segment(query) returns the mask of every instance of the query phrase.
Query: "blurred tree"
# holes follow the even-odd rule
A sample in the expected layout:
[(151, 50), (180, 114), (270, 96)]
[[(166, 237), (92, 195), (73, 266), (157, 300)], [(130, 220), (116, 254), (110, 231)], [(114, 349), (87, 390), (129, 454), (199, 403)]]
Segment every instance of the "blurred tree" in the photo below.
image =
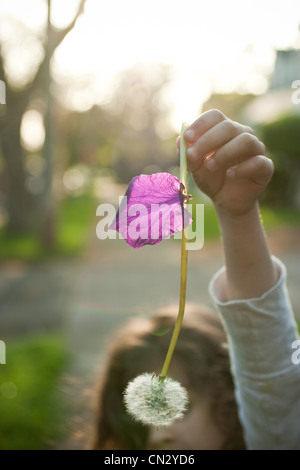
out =
[(115, 90), (113, 99), (107, 109), (113, 118), (115, 138), (111, 159), (111, 166), (122, 182), (126, 183), (133, 177), (142, 172), (166, 171), (170, 166), (175, 164), (177, 158), (174, 137), (175, 132), (169, 122), (171, 109), (164, 98), (164, 92), (170, 82), (170, 71), (168, 66), (160, 65), (153, 71), (141, 66), (136, 66), (120, 74), (118, 84)]
[(208, 111), (210, 109), (219, 109), (227, 116), (231, 119), (239, 121), (242, 115), (243, 110), (255, 97), (255, 95), (249, 94), (230, 93), (226, 93), (222, 94), (214, 93), (210, 97), (203, 105), (202, 112)]
[(142, 172), (164, 171), (176, 163), (177, 159), (174, 130), (169, 124), (170, 108), (164, 99), (164, 90), (169, 82), (169, 70), (167, 66), (161, 65), (156, 65), (154, 70), (142, 65), (136, 65), (128, 70), (122, 71), (119, 75), (112, 91), (112, 97), (111, 101), (102, 106), (96, 105), (84, 112), (70, 112), (65, 109), (61, 115), (58, 130), (59, 139), (63, 148), (62, 154), (65, 167), (81, 164), (91, 167), (104, 168), (111, 168), (121, 182), (126, 183), (134, 176)]
[[(16, 88), (7, 70), (5, 57), (3, 53), (3, 45), (0, 43), (0, 76), (6, 82), (6, 106), (1, 108), (0, 121), (0, 134), (2, 154), (5, 162), (7, 181), (7, 205), (9, 218), (7, 228), (11, 232), (17, 233), (28, 229), (30, 225), (29, 213), (30, 197), (25, 188), (25, 176), (23, 152), (21, 140), (21, 124), (23, 116), (30, 104), (31, 100), (37, 97), (45, 103), (47, 110), (50, 90), (50, 61), (56, 49), (62, 42), (66, 36), (73, 28), (78, 18), (83, 12), (86, 0), (81, 0), (77, 11), (73, 19), (68, 26), (61, 30), (58, 30), (52, 26), (50, 19), (51, 0), (47, 0), (48, 8), (48, 20), (45, 34), (43, 38), (39, 37), (34, 39), (38, 40), (42, 49), (41, 60), (29, 81)], [(47, 156), (46, 171), (46, 184), (44, 201), (50, 197), (51, 173), (51, 154), (50, 141), (51, 137), (48, 132), (50, 124), (50, 111), (45, 113), (45, 126), (46, 134), (44, 152)], [(15, 24), (16, 32), (19, 25)], [(52, 230), (49, 225), (46, 230)]]
[(267, 124), (261, 125), (258, 129), (261, 139), (265, 144), (275, 163), (275, 170), (274, 175), (267, 189), (264, 200), (270, 203), (292, 207), (300, 207), (300, 194), (299, 190), (300, 174), (300, 142), (299, 138), (300, 132), (300, 115), (298, 114), (284, 116), (279, 119)]
[(109, 167), (111, 154), (117, 129), (119, 123), (111, 117), (107, 111), (99, 106), (95, 105), (90, 110), (83, 112), (72, 112), (66, 109), (61, 110), (57, 132), (60, 144), (62, 148), (64, 170), (68, 167), (80, 164), (88, 166)]

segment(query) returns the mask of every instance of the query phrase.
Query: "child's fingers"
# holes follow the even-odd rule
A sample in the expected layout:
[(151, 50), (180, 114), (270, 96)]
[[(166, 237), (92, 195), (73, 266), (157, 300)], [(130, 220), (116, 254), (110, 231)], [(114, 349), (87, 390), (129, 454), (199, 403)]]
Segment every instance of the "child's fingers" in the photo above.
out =
[(273, 161), (264, 155), (257, 155), (253, 157), (246, 160), (239, 164), (234, 166), (227, 169), (226, 173), (227, 177), (232, 179), (247, 178), (251, 179), (258, 184), (264, 185), (268, 183), (271, 179), (273, 174), (274, 168)]
[(236, 137), (240, 134), (250, 131), (250, 128), (247, 127), (240, 124), (227, 119), (225, 119), (210, 129), (197, 139), (189, 148), (187, 152), (188, 158), (191, 162), (197, 160), (201, 160), (207, 155), (215, 151), (223, 146), (228, 142)]
[(204, 113), (192, 124), (185, 130), (184, 135), (185, 140), (191, 143), (193, 142), (203, 134), (211, 128), (223, 120), (227, 119), (225, 115), (219, 110), (214, 109), (208, 111)]
[(244, 132), (232, 139), (224, 145), (214, 153), (213, 158), (209, 158), (205, 161), (205, 165), (211, 170), (216, 170), (228, 167), (240, 162), (253, 156), (261, 154), (264, 155), (265, 153), (265, 147), (263, 143), (259, 141), (259, 139), (252, 134)]

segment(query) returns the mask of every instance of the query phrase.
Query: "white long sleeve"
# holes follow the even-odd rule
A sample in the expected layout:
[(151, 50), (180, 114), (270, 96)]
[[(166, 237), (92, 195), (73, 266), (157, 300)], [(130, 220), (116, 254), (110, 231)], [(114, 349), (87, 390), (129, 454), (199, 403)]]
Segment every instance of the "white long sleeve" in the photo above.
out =
[(222, 318), (228, 336), (232, 368), (236, 390), (236, 397), (239, 409), (240, 420), (243, 427), (247, 449), (300, 449), (300, 364), (294, 364), (291, 357), (295, 351), (292, 346), (294, 341), (298, 338), (297, 329), (286, 287), (286, 270), (284, 264), (273, 256), (273, 261), (280, 273), (278, 282), (268, 291), (259, 298), (240, 300), (222, 301), (222, 292), (224, 292), (224, 267), (216, 273), (209, 285), (209, 292)]

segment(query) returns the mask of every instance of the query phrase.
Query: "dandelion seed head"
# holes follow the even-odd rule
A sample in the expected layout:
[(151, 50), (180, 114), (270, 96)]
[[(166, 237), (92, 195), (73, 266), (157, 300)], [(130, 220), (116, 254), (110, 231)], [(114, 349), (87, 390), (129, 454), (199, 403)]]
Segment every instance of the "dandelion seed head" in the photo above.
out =
[(145, 373), (129, 382), (124, 393), (124, 400), (127, 410), (136, 420), (148, 425), (159, 427), (165, 427), (169, 426), (176, 420), (182, 418), (188, 404), (188, 395), (186, 389), (178, 382), (168, 377), (160, 378), (157, 374)]

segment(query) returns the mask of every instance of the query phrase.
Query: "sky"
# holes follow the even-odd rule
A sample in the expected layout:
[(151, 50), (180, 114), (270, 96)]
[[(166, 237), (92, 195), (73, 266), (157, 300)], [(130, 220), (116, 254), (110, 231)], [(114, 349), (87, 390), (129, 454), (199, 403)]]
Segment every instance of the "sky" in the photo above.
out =
[[(204, 2), (200, 0), (153, 0), (149, 1), (135, 0), (87, 0), (85, 11), (73, 30), (56, 51), (52, 65), (53, 75), (56, 81), (66, 86), (63, 100), (71, 109), (86, 110), (95, 103), (104, 104), (108, 102), (114, 91), (120, 72), (137, 64), (146, 68), (150, 84), (157, 79), (157, 64), (169, 64), (173, 81), (165, 91), (164, 99), (173, 105), (171, 122), (174, 129), (179, 130), (182, 121), (190, 122), (197, 117), (202, 105), (212, 91), (221, 92), (237, 91), (243, 93), (249, 92), (260, 94), (266, 91), (276, 56), (274, 50), (300, 47), (298, 29), (300, 22), (300, 0), (253, 0), (249, 2), (238, 0), (212, 0)], [(0, 37), (16, 42), (14, 52), (8, 54), (7, 66), (16, 81), (21, 80), (26, 71), (27, 75), (32, 71), (42, 52), (34, 36), (42, 33), (47, 13), (45, 0), (1, 0), (0, 13), (2, 20), (9, 15), (19, 20), (35, 33), (32, 38), (17, 42), (12, 25), (2, 21)], [(65, 26), (73, 15), (79, 0), (52, 0), (52, 22), (58, 28)]]

